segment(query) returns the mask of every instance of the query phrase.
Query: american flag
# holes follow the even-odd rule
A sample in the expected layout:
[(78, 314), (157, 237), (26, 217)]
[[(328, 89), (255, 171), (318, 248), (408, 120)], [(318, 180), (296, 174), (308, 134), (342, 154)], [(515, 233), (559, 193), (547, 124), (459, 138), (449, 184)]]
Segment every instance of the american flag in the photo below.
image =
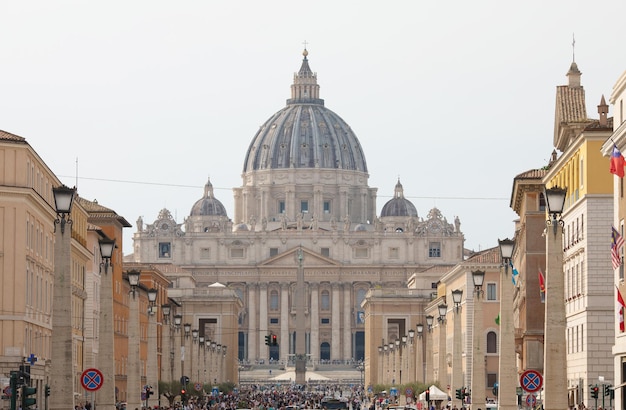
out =
[(624, 244), (624, 240), (621, 234), (612, 226), (612, 238), (611, 253), (611, 257), (614, 270), (620, 267), (621, 263), (620, 251)]

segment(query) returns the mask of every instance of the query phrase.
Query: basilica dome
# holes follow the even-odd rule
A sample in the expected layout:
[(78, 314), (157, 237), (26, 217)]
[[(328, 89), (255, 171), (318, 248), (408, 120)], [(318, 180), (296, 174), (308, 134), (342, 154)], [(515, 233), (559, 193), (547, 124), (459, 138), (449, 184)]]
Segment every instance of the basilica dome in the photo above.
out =
[(381, 217), (390, 217), (394, 216), (403, 217), (416, 217), (418, 216), (416, 208), (412, 202), (404, 197), (403, 190), (403, 186), (398, 179), (394, 192), (394, 197), (384, 205), (381, 211)]
[(261, 170), (276, 169), (294, 169), (305, 168), (338, 169), (367, 172), (366, 160), (361, 146), (356, 136), (348, 124), (338, 115), (324, 106), (324, 100), (319, 98), (319, 86), (317, 82), (317, 74), (312, 72), (308, 63), (308, 53), (306, 48), (303, 53), (304, 58), (299, 72), (294, 74), (294, 82), (291, 87), (291, 98), (287, 100), (286, 107), (275, 113), (262, 125), (253, 139), (246, 154), (243, 170), (244, 173)]
[(213, 191), (213, 187), (209, 179), (204, 189), (204, 193), (203, 197), (194, 204), (191, 210), (190, 216), (227, 216), (226, 209), (220, 201), (214, 197)]

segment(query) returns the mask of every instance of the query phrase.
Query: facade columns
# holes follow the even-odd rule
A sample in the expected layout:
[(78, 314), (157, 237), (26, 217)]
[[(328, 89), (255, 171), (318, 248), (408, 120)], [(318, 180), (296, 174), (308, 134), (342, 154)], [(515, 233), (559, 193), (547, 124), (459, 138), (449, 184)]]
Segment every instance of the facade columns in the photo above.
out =
[[(461, 333), (462, 329), (461, 322), (462, 318), (460, 305), (454, 307), (453, 341), (452, 372), (452, 376), (451, 389), (454, 390), (464, 388), (463, 381), (462, 352), (462, 335)], [(455, 394), (453, 398), (453, 404), (462, 409), (463, 404), (461, 400), (457, 399)], [(514, 370), (514, 375), (517, 375), (517, 371)], [(503, 377), (500, 373), (498, 377)], [(513, 359), (516, 357), (513, 354)]]
[(444, 316), (443, 318), (440, 317), (439, 321), (439, 325), (438, 352), (438, 377), (437, 379), (442, 389), (448, 384), (447, 363), (446, 341), (447, 335), (447, 322)]
[(264, 336), (268, 334), (268, 317), (267, 294), (267, 284), (259, 284), (259, 299), (258, 303), (259, 309), (259, 335), (262, 335), (263, 337), (259, 337), (258, 343), (259, 349), (259, 355), (261, 359), (265, 359), (267, 363), (269, 360), (269, 349), (265, 348), (264, 342)]
[(332, 309), (332, 331), (331, 360), (337, 360), (341, 358), (341, 337), (340, 330), (341, 326), (340, 309), (340, 291), (338, 283), (332, 283), (332, 304), (331, 302)]
[(171, 318), (164, 318), (161, 335), (162, 343), (161, 365), (160, 370), (160, 379), (166, 382), (170, 382), (173, 380), (172, 371), (172, 356), (171, 347), (172, 329), (170, 323)]
[(353, 358), (352, 351), (352, 331), (354, 322), (351, 302), (352, 300), (351, 283), (343, 283), (343, 292), (344, 304), (343, 308), (344, 312), (343, 319), (343, 356), (342, 358), (344, 362), (349, 359)]
[(295, 352), (295, 344), (291, 347), (289, 329), (289, 316), (290, 312), (289, 297), (290, 283), (282, 283), (280, 288), (281, 292), (280, 313), (280, 336), (279, 355), (280, 359), (283, 363), (287, 362), (291, 351)]
[(258, 342), (261, 338), (257, 329), (256, 310), (257, 305), (256, 300), (257, 286), (253, 284), (248, 284), (248, 306), (247, 310), (248, 328), (248, 338), (246, 346), (248, 347), (247, 355), (243, 356), (252, 361), (260, 358), (259, 357), (257, 347)]
[(506, 264), (501, 274), (500, 287), (501, 294), (500, 303), (500, 334), (498, 384), (498, 407), (502, 410), (517, 410), (516, 393), (516, 388), (518, 384), (515, 347), (515, 332), (513, 318), (513, 287), (508, 275), (508, 267)]
[(140, 341), (140, 319), (139, 312), (140, 296), (135, 294), (139, 291), (132, 290), (129, 299), (128, 345), (128, 357), (127, 376), (126, 393), (127, 409), (142, 408), (141, 397), (141, 372)]
[(96, 393), (96, 401), (100, 410), (116, 410), (115, 403), (115, 360), (111, 360), (114, 356), (114, 330), (113, 325), (114, 321), (113, 310), (113, 281), (115, 269), (115, 264), (112, 264), (113, 272), (109, 275), (105, 267), (105, 271), (101, 278), (100, 299), (99, 341), (98, 346), (98, 352), (97, 367), (102, 372), (104, 380), (102, 386)]
[(320, 349), (319, 330), (319, 325), (320, 321), (319, 314), (319, 283), (311, 283), (311, 304), (310, 315), (311, 319), (310, 324), (310, 356), (313, 364), (318, 363), (320, 357), (319, 354)]
[(156, 306), (149, 306), (147, 337), (147, 360), (146, 367), (147, 365), (146, 385), (151, 386), (156, 392), (158, 389), (158, 357), (157, 341), (158, 337), (157, 333)]

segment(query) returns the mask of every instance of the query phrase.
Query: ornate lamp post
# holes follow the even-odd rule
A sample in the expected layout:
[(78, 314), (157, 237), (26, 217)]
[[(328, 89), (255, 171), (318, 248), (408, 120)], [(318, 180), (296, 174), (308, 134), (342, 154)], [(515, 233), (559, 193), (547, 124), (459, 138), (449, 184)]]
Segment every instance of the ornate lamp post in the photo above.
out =
[(173, 376), (172, 380), (177, 380), (184, 375), (183, 372), (183, 354), (184, 346), (182, 338), (182, 334), (181, 330), (182, 324), (182, 314), (175, 314), (173, 318), (174, 322), (174, 332), (173, 345), (174, 357)]
[(516, 401), (517, 371), (515, 357), (515, 339), (513, 317), (513, 285), (508, 277), (509, 266), (511, 262), (515, 246), (515, 241), (508, 239), (498, 240), (501, 255), (502, 267), (501, 271), (500, 288), (501, 295), (500, 300), (500, 333), (498, 384), (497, 392), (498, 394), (498, 405), (501, 410), (517, 410), (517, 405)]
[(384, 366), (383, 346), (381, 345), (377, 347), (378, 351), (378, 377), (376, 383), (381, 384), (379, 383), (383, 383), (383, 364)]
[(546, 231), (546, 277), (545, 310), (544, 349), (544, 410), (563, 410), (568, 408), (566, 378), (567, 372), (565, 345), (566, 347), (566, 320), (564, 296), (563, 254), (562, 239), (564, 222), (561, 218), (564, 208), (567, 190), (556, 186), (545, 190), (545, 195), (549, 218), (546, 222), (547, 227), (552, 226), (552, 235)]
[[(51, 356), (52, 362), (50, 377), (50, 389), (51, 393), (49, 404), (51, 410), (64, 410), (68, 408), (74, 408), (74, 396), (75, 376), (73, 366), (73, 358), (72, 316), (71, 252), (71, 233), (65, 236), (65, 224), (72, 224), (71, 215), (71, 210), (76, 189), (71, 189), (62, 185), (53, 189), (57, 219), (54, 221), (55, 227), (54, 261), (53, 303), (52, 310), (52, 352)], [(60, 230), (55, 229), (60, 223)]]
[(483, 315), (481, 297), (483, 293), (482, 289), (485, 273), (484, 271), (477, 270), (472, 272), (472, 277), (474, 285), (474, 297), (475, 295), (473, 314), (474, 314), (473, 327), (473, 341), (472, 364), (471, 395), (471, 407), (473, 410), (485, 408), (485, 358), (483, 344)]
[(425, 365), (423, 343), (424, 343), (423, 336), (424, 325), (421, 323), (416, 324), (416, 347), (415, 351), (416, 359), (416, 381), (420, 381), (425, 384)]
[(133, 297), (129, 299), (128, 345), (128, 363), (126, 391), (127, 397), (127, 408), (133, 409), (142, 407), (141, 398), (141, 380), (140, 335), (139, 302), (140, 298), (136, 297), (137, 287), (139, 285), (140, 271), (136, 270), (131, 270), (127, 272), (127, 277), (131, 288), (130, 293)]
[[(152, 388), (152, 386), (158, 386), (158, 364), (157, 327), (156, 314), (158, 310), (155, 302), (158, 295), (158, 289), (152, 288), (147, 291), (149, 304), (148, 309), (148, 321), (147, 356), (147, 365), (146, 384)], [(148, 407), (149, 396), (146, 394), (146, 407)]]
[(445, 304), (438, 304), (438, 311), (439, 315), (438, 319), (439, 325), (439, 343), (438, 366), (438, 380), (442, 388), (448, 384), (447, 365), (446, 355), (447, 321), (446, 323), (447, 305)]
[(408, 379), (409, 382), (417, 380), (416, 371), (416, 357), (414, 357), (415, 332), (415, 330), (411, 328), (408, 333), (408, 341), (409, 351), (408, 360), (409, 374)]
[[(189, 359), (190, 367), (188, 372), (192, 378), (199, 374), (199, 364), (198, 360), (192, 359), (199, 356), (199, 344), (198, 346), (199, 330), (197, 329), (192, 329), (191, 331), (192, 343), (190, 347), (190, 361)], [(200, 378), (194, 380), (196, 380), (198, 383)]]
[(190, 346), (191, 324), (189, 323), (183, 323), (183, 345), (181, 348), (181, 371), (183, 376), (188, 376), (187, 373), (191, 369), (187, 368), (186, 370), (185, 361), (191, 356), (190, 354), (191, 350)]
[[(454, 325), (453, 344), (452, 367), (452, 389), (463, 388), (462, 352), (461, 317), (460, 313), (463, 291), (462, 289), (456, 289), (451, 292), (452, 299), (454, 304)], [(463, 405), (463, 403), (455, 397), (454, 402), (460, 409)]]

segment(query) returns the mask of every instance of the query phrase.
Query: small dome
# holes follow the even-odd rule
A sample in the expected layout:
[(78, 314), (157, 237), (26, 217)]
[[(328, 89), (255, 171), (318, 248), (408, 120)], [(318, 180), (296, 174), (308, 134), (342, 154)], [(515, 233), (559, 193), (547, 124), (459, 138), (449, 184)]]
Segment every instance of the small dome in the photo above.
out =
[(248, 226), (244, 223), (241, 223), (235, 227), (235, 231), (249, 231), (249, 230)]
[(205, 186), (204, 192), (204, 196), (193, 205), (190, 215), (193, 216), (227, 216), (226, 209), (220, 201), (214, 197), (213, 192), (213, 188), (211, 183), (210, 178)]
[(418, 217), (417, 211), (414, 205), (408, 199), (404, 198), (402, 185), (398, 179), (395, 189), (394, 197), (386, 203), (383, 207), (381, 211), (381, 217)]

